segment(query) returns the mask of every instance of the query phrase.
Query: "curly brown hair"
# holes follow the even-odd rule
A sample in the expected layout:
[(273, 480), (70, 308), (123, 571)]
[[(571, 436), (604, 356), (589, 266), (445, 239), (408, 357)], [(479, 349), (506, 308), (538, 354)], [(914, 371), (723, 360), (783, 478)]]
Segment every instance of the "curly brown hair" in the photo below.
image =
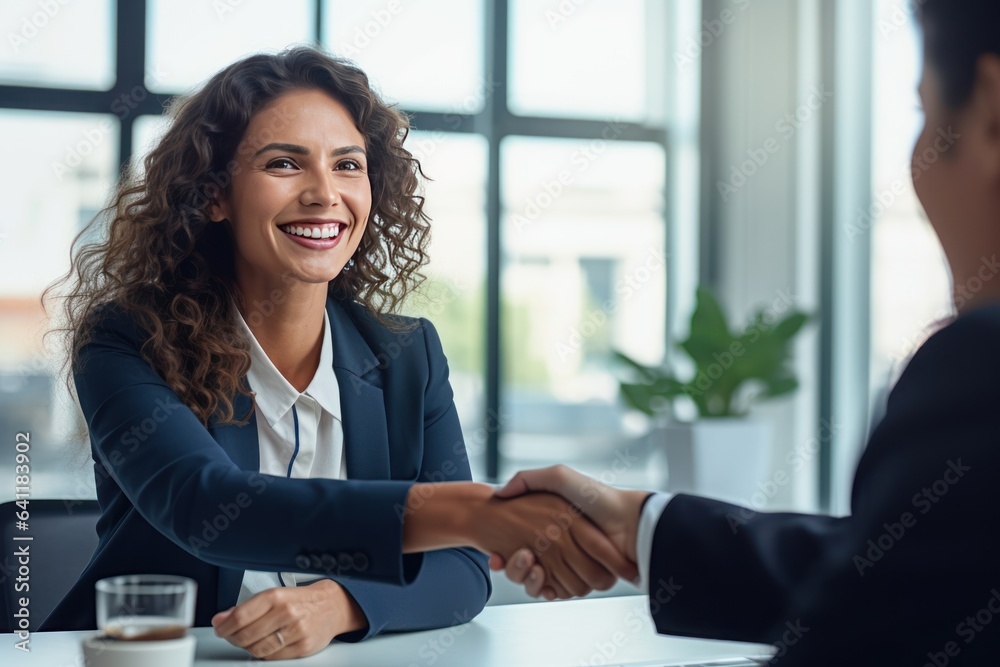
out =
[[(110, 202), (72, 242), (70, 269), (42, 292), (43, 309), (48, 292), (73, 277), (71, 288), (63, 297), (64, 327), (51, 330), (69, 337), (67, 387), (78, 366), (81, 348), (90, 340), (101, 306), (112, 303), (131, 313), (150, 334), (140, 352), (205, 425), (217, 411), (223, 424), (236, 422), (232, 399), (238, 393), (252, 395), (241, 380), (250, 367), (249, 345), (232, 316), (232, 304), (243, 304), (234, 276), (235, 244), (230, 226), (210, 223), (209, 210), (218, 192), (227, 192), (235, 166), (234, 157), (253, 115), (279, 96), (294, 90), (313, 89), (324, 91), (346, 107), (366, 142), (372, 198), (370, 218), (350, 268), (329, 282), (328, 294), (337, 300), (357, 302), (382, 323), (394, 330), (404, 326), (394, 314), (406, 296), (426, 279), (419, 270), (427, 261), (430, 226), (417, 188), (422, 171), (418, 160), (402, 145), (409, 131), (408, 117), (384, 103), (372, 89), (365, 73), (350, 62), (310, 47), (295, 47), (278, 53), (248, 56), (217, 73), (197, 92), (170, 105), (171, 126), (143, 162), (144, 174), (131, 165), (125, 169)], [(78, 247), (94, 226), (110, 218), (104, 239)], [(246, 424), (252, 410), (237, 423)]]

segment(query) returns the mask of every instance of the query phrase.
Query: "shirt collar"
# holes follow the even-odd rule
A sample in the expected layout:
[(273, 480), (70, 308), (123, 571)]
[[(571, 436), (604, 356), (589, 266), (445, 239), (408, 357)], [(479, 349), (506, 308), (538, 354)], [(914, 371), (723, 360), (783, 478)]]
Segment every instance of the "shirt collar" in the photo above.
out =
[[(271, 362), (234, 304), (235, 317), (250, 343), (251, 366), (247, 374), (251, 389), (255, 394), (255, 402), (272, 429), (285, 416), (300, 395)], [(336, 419), (341, 419), (339, 386), (333, 368), (333, 358), (330, 321), (328, 312), (324, 307), (324, 326), (320, 360), (314, 377), (303, 393), (308, 395), (318, 403), (320, 407)]]

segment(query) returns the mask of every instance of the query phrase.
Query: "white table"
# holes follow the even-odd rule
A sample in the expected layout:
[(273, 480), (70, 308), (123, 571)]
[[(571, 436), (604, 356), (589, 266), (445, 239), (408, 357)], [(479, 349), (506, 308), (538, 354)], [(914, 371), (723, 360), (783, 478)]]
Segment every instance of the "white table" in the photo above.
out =
[[(662, 664), (736, 657), (769, 655), (771, 647), (744, 643), (707, 641), (656, 635), (654, 631), (645, 596), (618, 597), (489, 607), (469, 623), (439, 630), (383, 635), (355, 644), (334, 643), (316, 655), (291, 661), (253, 663), (260, 665), (399, 667), (549, 667), (591, 665), (614, 665), (625, 662), (662, 660)], [(79, 643), (89, 632), (32, 633), (30, 654), (14, 649), (14, 635), (1, 634), (0, 663), (6, 667), (24, 666), (47, 667), (84, 667)], [(193, 631), (198, 640), (196, 666), (235, 665), (248, 666), (249, 654), (214, 636), (212, 628), (197, 628)]]

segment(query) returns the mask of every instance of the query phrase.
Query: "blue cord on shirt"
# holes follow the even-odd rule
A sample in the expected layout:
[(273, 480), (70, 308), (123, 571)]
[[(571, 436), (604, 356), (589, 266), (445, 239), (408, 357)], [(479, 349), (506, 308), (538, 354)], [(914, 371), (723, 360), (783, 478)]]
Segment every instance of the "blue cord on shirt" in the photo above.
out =
[(290, 478), (291, 476), (293, 465), (299, 451), (299, 432), (297, 414), (294, 403), (292, 406), (293, 417), (295, 432), (295, 447), (291, 458), (289, 462), (286, 476)]
[[(294, 450), (289, 462), (286, 476), (290, 479), (295, 459), (299, 451), (299, 431), (297, 413), (294, 403), (292, 406), (293, 419), (295, 432), (295, 445)], [(279, 580), (282, 586), (287, 586), (284, 582), (280, 571), (277, 572)]]

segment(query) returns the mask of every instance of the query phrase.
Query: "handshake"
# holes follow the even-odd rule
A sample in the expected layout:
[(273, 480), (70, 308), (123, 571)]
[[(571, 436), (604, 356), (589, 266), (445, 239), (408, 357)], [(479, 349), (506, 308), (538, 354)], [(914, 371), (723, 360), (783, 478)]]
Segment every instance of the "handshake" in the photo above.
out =
[(524, 584), (529, 595), (550, 600), (582, 596), (594, 590), (607, 590), (620, 578), (635, 582), (638, 578), (636, 541), (640, 510), (650, 492), (615, 489), (562, 465), (520, 472), (504, 487), (497, 490), (488, 485), (465, 482), (414, 485), (409, 492), (403, 528), (403, 551), (407, 553), (471, 545), (490, 555), (490, 569), (503, 570), (514, 583)]

